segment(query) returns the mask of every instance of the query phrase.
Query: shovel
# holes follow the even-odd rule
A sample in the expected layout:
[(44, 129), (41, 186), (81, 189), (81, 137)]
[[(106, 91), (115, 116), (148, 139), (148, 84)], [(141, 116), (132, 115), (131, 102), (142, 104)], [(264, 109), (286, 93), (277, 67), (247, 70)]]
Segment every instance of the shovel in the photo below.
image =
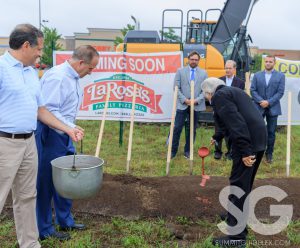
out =
[(198, 149), (198, 154), (200, 158), (201, 156), (202, 162), (202, 179), (200, 185), (201, 187), (205, 187), (206, 183), (207, 182), (205, 181), (210, 179), (210, 176), (205, 174), (204, 165), (204, 158), (208, 156), (210, 152), (209, 149), (209, 148), (203, 146)]

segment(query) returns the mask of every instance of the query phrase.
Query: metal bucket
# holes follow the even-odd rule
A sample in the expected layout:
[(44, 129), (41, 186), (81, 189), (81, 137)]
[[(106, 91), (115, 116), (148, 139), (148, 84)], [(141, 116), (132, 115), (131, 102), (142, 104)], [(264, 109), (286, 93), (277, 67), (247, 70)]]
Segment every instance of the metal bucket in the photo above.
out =
[(75, 155), (75, 161), (74, 159), (74, 155), (70, 155), (57, 158), (51, 161), (52, 167), (52, 175), (54, 186), (58, 193), (62, 196), (68, 199), (81, 199), (90, 197), (94, 195), (98, 192), (102, 185), (103, 175), (103, 164), (105, 162), (101, 159), (93, 156), (87, 155)]

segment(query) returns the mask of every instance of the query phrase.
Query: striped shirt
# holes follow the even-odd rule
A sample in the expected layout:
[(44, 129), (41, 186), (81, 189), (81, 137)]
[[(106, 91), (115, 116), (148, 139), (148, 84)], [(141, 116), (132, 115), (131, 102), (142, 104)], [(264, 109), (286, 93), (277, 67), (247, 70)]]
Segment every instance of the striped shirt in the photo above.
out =
[(36, 129), (37, 119), (37, 113), (38, 107), (43, 105), (43, 101), (40, 92), (40, 85), (36, 71), (30, 66), (24, 67), (22, 63), (14, 58), (8, 51), (4, 55), (0, 56), (0, 131), (16, 134), (21, 133), (30, 133)]
[(83, 93), (80, 87), (79, 82), (79, 76), (77, 72), (73, 69), (67, 61), (64, 63), (54, 67), (45, 73), (41, 80), (42, 93), (46, 108), (53, 114), (61, 121), (67, 125), (71, 127), (75, 127), (75, 119), (81, 103)]

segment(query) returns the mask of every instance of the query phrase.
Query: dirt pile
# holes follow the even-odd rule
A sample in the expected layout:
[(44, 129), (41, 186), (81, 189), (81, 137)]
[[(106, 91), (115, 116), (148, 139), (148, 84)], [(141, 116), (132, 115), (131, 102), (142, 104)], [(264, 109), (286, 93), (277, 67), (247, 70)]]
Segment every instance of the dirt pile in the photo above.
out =
[[(220, 212), (224, 211), (219, 202), (219, 193), (224, 186), (228, 185), (228, 179), (223, 177), (211, 177), (204, 188), (200, 187), (201, 177), (197, 176), (164, 177), (146, 178), (139, 178), (128, 175), (111, 175), (105, 174), (102, 189), (95, 197), (89, 199), (74, 201), (74, 211), (85, 213), (91, 213), (106, 216), (121, 216), (134, 219), (139, 218), (164, 217), (169, 218), (183, 216), (195, 219), (199, 218), (210, 219), (214, 219)], [(285, 191), (289, 195), (282, 202), (278, 203), (275, 199), (269, 198), (262, 199), (257, 205), (255, 211), (258, 218), (269, 218), (270, 204), (292, 204), (294, 208), (293, 219), (300, 219), (300, 179), (293, 178), (287, 179), (257, 179), (253, 188), (264, 185), (272, 185), (277, 186)]]

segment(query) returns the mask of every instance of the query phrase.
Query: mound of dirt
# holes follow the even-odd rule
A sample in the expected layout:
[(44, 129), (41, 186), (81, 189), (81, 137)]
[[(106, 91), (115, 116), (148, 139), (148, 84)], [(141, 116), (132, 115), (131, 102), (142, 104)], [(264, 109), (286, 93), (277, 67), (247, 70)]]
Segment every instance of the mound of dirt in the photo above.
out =
[[(98, 194), (94, 197), (89, 199), (74, 201), (74, 211), (84, 213), (90, 213), (105, 216), (121, 216), (131, 219), (159, 217), (170, 218), (184, 216), (193, 219), (215, 219), (218, 214), (224, 211), (219, 202), (219, 193), (223, 187), (228, 186), (228, 179), (224, 177), (212, 177), (207, 182), (205, 187), (200, 186), (201, 176), (160, 177), (147, 178), (145, 177), (140, 178), (128, 175), (113, 175), (105, 174), (102, 188)], [(259, 186), (268, 185), (274, 185), (285, 191), (288, 195), (284, 200), (279, 203), (274, 199), (270, 198), (265, 198), (258, 202), (256, 206), (255, 212), (258, 218), (270, 218), (270, 204), (279, 205), (293, 204), (294, 210), (293, 219), (300, 219), (300, 179), (295, 178), (283, 179), (256, 179), (254, 188)]]

